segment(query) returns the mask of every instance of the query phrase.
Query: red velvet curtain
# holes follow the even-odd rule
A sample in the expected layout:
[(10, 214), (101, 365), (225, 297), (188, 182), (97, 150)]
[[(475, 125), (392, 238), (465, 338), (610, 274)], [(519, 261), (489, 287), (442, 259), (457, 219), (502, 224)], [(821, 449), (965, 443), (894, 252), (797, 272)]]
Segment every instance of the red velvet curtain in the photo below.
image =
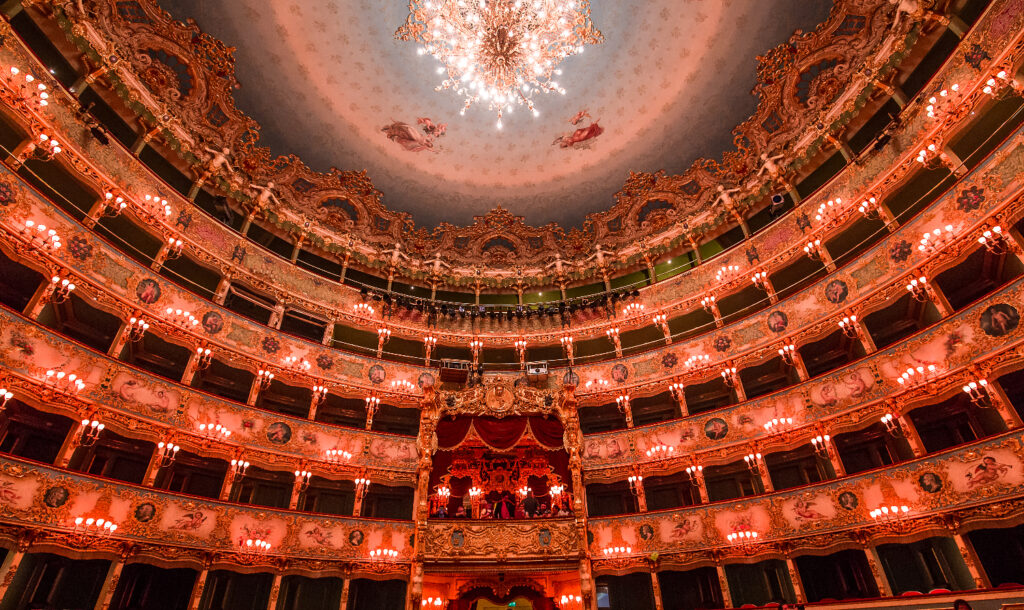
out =
[(444, 419), (439, 422), (436, 430), (439, 450), (450, 450), (458, 448), (472, 433), (486, 445), (497, 450), (505, 450), (515, 447), (524, 436), (529, 434), (542, 448), (553, 451), (563, 448), (563, 427), (557, 419), (537, 416), (502, 418), (481, 416), (477, 417), (458, 417), (454, 419)]
[(545, 598), (531, 589), (517, 586), (505, 597), (500, 599), (495, 596), (493, 592), (487, 589), (476, 589), (468, 593), (461, 598), (453, 601), (449, 605), (449, 610), (469, 610), (472, 606), (473, 602), (479, 599), (484, 598), (498, 605), (506, 604), (517, 597), (524, 597), (528, 599), (535, 610), (558, 610), (552, 598)]

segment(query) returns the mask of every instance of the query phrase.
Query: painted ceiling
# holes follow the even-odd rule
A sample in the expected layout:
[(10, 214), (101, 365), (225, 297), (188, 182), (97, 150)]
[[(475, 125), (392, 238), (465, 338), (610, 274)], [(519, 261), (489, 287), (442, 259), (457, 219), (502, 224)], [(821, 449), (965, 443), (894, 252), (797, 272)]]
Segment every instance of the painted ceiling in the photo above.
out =
[[(500, 205), (534, 225), (555, 221), (564, 227), (579, 226), (587, 213), (608, 209), (631, 171), (684, 171), (697, 157), (716, 158), (733, 147), (731, 130), (754, 112), (757, 57), (786, 40), (797, 30), (811, 31), (828, 16), (832, 0), (591, 0), (593, 20), (605, 41), (566, 61), (558, 81), (568, 93), (540, 96), (536, 119), (524, 108), (504, 117), (504, 129), (496, 129), (496, 114), (479, 105), (458, 116), (464, 100), (449, 91), (434, 91), (441, 80), (436, 59), (417, 53), (417, 45), (393, 38), (408, 13), (407, 1), (395, 0), (164, 0), (161, 5), (178, 19), (194, 19), (202, 29), (236, 48), (236, 74), (242, 86), (235, 96), (240, 108), (261, 124), (262, 142), (276, 155), (298, 154), (312, 169), (366, 170), (390, 209), (409, 212), (418, 226), (432, 226), (445, 221), (462, 226)], [(413, 141), (390, 140), (383, 128), (401, 122), (392, 133), (415, 134)], [(430, 134), (419, 119), (446, 125), (443, 135)], [(595, 137), (571, 145), (568, 139), (578, 128)], [(570, 121), (583, 110), (588, 114), (575, 125)]]

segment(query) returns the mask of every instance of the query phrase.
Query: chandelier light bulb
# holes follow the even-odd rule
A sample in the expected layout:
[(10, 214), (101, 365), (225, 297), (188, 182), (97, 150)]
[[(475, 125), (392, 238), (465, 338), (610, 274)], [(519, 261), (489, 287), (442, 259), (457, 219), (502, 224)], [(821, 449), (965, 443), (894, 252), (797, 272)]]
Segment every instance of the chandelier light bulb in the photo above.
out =
[(588, 0), (565, 2), (561, 0), (492, 0), (476, 2), (461, 0), (411, 0), (407, 21), (394, 33), (397, 39), (419, 43), (418, 55), (431, 55), (441, 63), (436, 72), (445, 77), (435, 91), (450, 90), (465, 100), (460, 115), (475, 103), (486, 103), (489, 110), (497, 112), (496, 129), (503, 129), (502, 116), (518, 106), (526, 106), (536, 118), (539, 114), (534, 102), (538, 92), (566, 94), (566, 89), (552, 78), (562, 74), (558, 66), (567, 57), (582, 53), (585, 45), (602, 43), (603, 36), (592, 24)]

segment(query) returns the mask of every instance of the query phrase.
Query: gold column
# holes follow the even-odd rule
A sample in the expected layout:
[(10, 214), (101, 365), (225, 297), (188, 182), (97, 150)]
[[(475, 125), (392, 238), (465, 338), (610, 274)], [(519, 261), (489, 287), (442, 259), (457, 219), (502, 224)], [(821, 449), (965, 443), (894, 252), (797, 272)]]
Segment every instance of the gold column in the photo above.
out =
[(112, 561), (107, 573), (106, 578), (95, 606), (95, 610), (107, 610), (110, 604), (124, 566), (124, 562), (130, 554), (129, 552), (123, 552), (118, 558)]
[(798, 569), (792, 558), (787, 556), (785, 560), (790, 579), (795, 593), (797, 603), (802, 604), (807, 602), (806, 594), (804, 588)]
[(0, 601), (4, 600), (10, 586), (13, 582), (25, 554), (31, 546), (31, 537), (23, 537), (19, 539), (17, 548), (9, 550), (0, 567)]
[(268, 601), (267, 610), (276, 610), (278, 600), (280, 593), (282, 581), (282, 574), (279, 572), (275, 573), (271, 589)]
[(350, 584), (350, 579), (347, 578), (343, 579), (343, 583), (340, 602), (339, 605), (339, 610), (347, 610)]
[(733, 603), (730, 591), (726, 572), (724, 566), (720, 564), (716, 564), (716, 569), (719, 581), (722, 596), (725, 608), (729, 608), (733, 607)]
[(871, 571), (877, 586), (882, 597), (893, 597), (893, 590), (881, 565), (881, 561), (876, 548), (872, 546), (865, 546), (865, 553)]
[(658, 581), (656, 560), (653, 561), (649, 559), (648, 562), (650, 569), (650, 574), (655, 605), (655, 610), (664, 610), (664, 605), (662, 597), (662, 593), (659, 580)]
[(199, 608), (209, 571), (208, 564), (197, 574), (188, 605), (188, 610), (199, 610)]

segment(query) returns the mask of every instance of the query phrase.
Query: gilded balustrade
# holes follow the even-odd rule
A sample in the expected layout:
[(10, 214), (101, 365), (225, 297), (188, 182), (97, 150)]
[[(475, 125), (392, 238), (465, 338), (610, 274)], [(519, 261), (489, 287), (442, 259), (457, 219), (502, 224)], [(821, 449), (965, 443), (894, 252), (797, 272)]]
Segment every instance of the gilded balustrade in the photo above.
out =
[[(1007, 225), (1013, 220), (1005, 201), (1016, 193), (1020, 137), (1018, 132), (985, 160), (964, 181), (915, 218), (836, 273), (765, 311), (687, 342), (681, 350), (678, 345), (608, 363), (576, 367), (582, 385), (591, 378), (622, 379), (611, 391), (661, 392), (660, 383), (677, 378), (677, 364), (692, 354), (722, 354), (719, 358), (741, 359), (774, 348), (781, 335), (791, 341), (798, 336), (812, 336), (831, 324), (822, 322), (822, 307), (833, 307), (839, 315), (855, 306), (866, 310), (884, 301), (887, 295), (877, 291), (875, 282), (896, 276), (895, 291), (902, 287), (899, 274), (921, 268), (932, 272), (954, 248), (928, 256), (913, 248), (922, 229), (955, 222), (962, 234), (958, 248), (974, 244), (973, 231), (991, 217)], [(247, 366), (271, 365), (283, 368), (281, 361), (285, 355), (307, 360), (317, 368), (305, 382), (312, 383), (325, 380), (353, 392), (388, 392), (387, 380), (403, 379), (425, 384), (432, 383), (431, 369), (390, 363), (385, 370), (380, 362), (334, 350), (255, 324), (223, 308), (216, 307), (169, 282), (81, 230), (61, 213), (0, 167), (0, 179), (9, 187), (11, 201), (0, 210), (0, 222), (11, 231), (25, 218), (34, 217), (56, 227), (68, 242), (49, 263), (76, 270), (82, 281), (112, 292), (123, 318), (135, 311), (145, 311), (153, 320), (160, 320), (167, 305), (195, 311), (202, 324), (193, 341), (216, 346)], [(266, 360), (251, 358), (251, 345), (258, 344)], [(706, 370), (715, 371), (718, 363), (711, 362)], [(403, 401), (415, 402), (409, 395)], [(780, 330), (778, 320), (785, 320)]]

